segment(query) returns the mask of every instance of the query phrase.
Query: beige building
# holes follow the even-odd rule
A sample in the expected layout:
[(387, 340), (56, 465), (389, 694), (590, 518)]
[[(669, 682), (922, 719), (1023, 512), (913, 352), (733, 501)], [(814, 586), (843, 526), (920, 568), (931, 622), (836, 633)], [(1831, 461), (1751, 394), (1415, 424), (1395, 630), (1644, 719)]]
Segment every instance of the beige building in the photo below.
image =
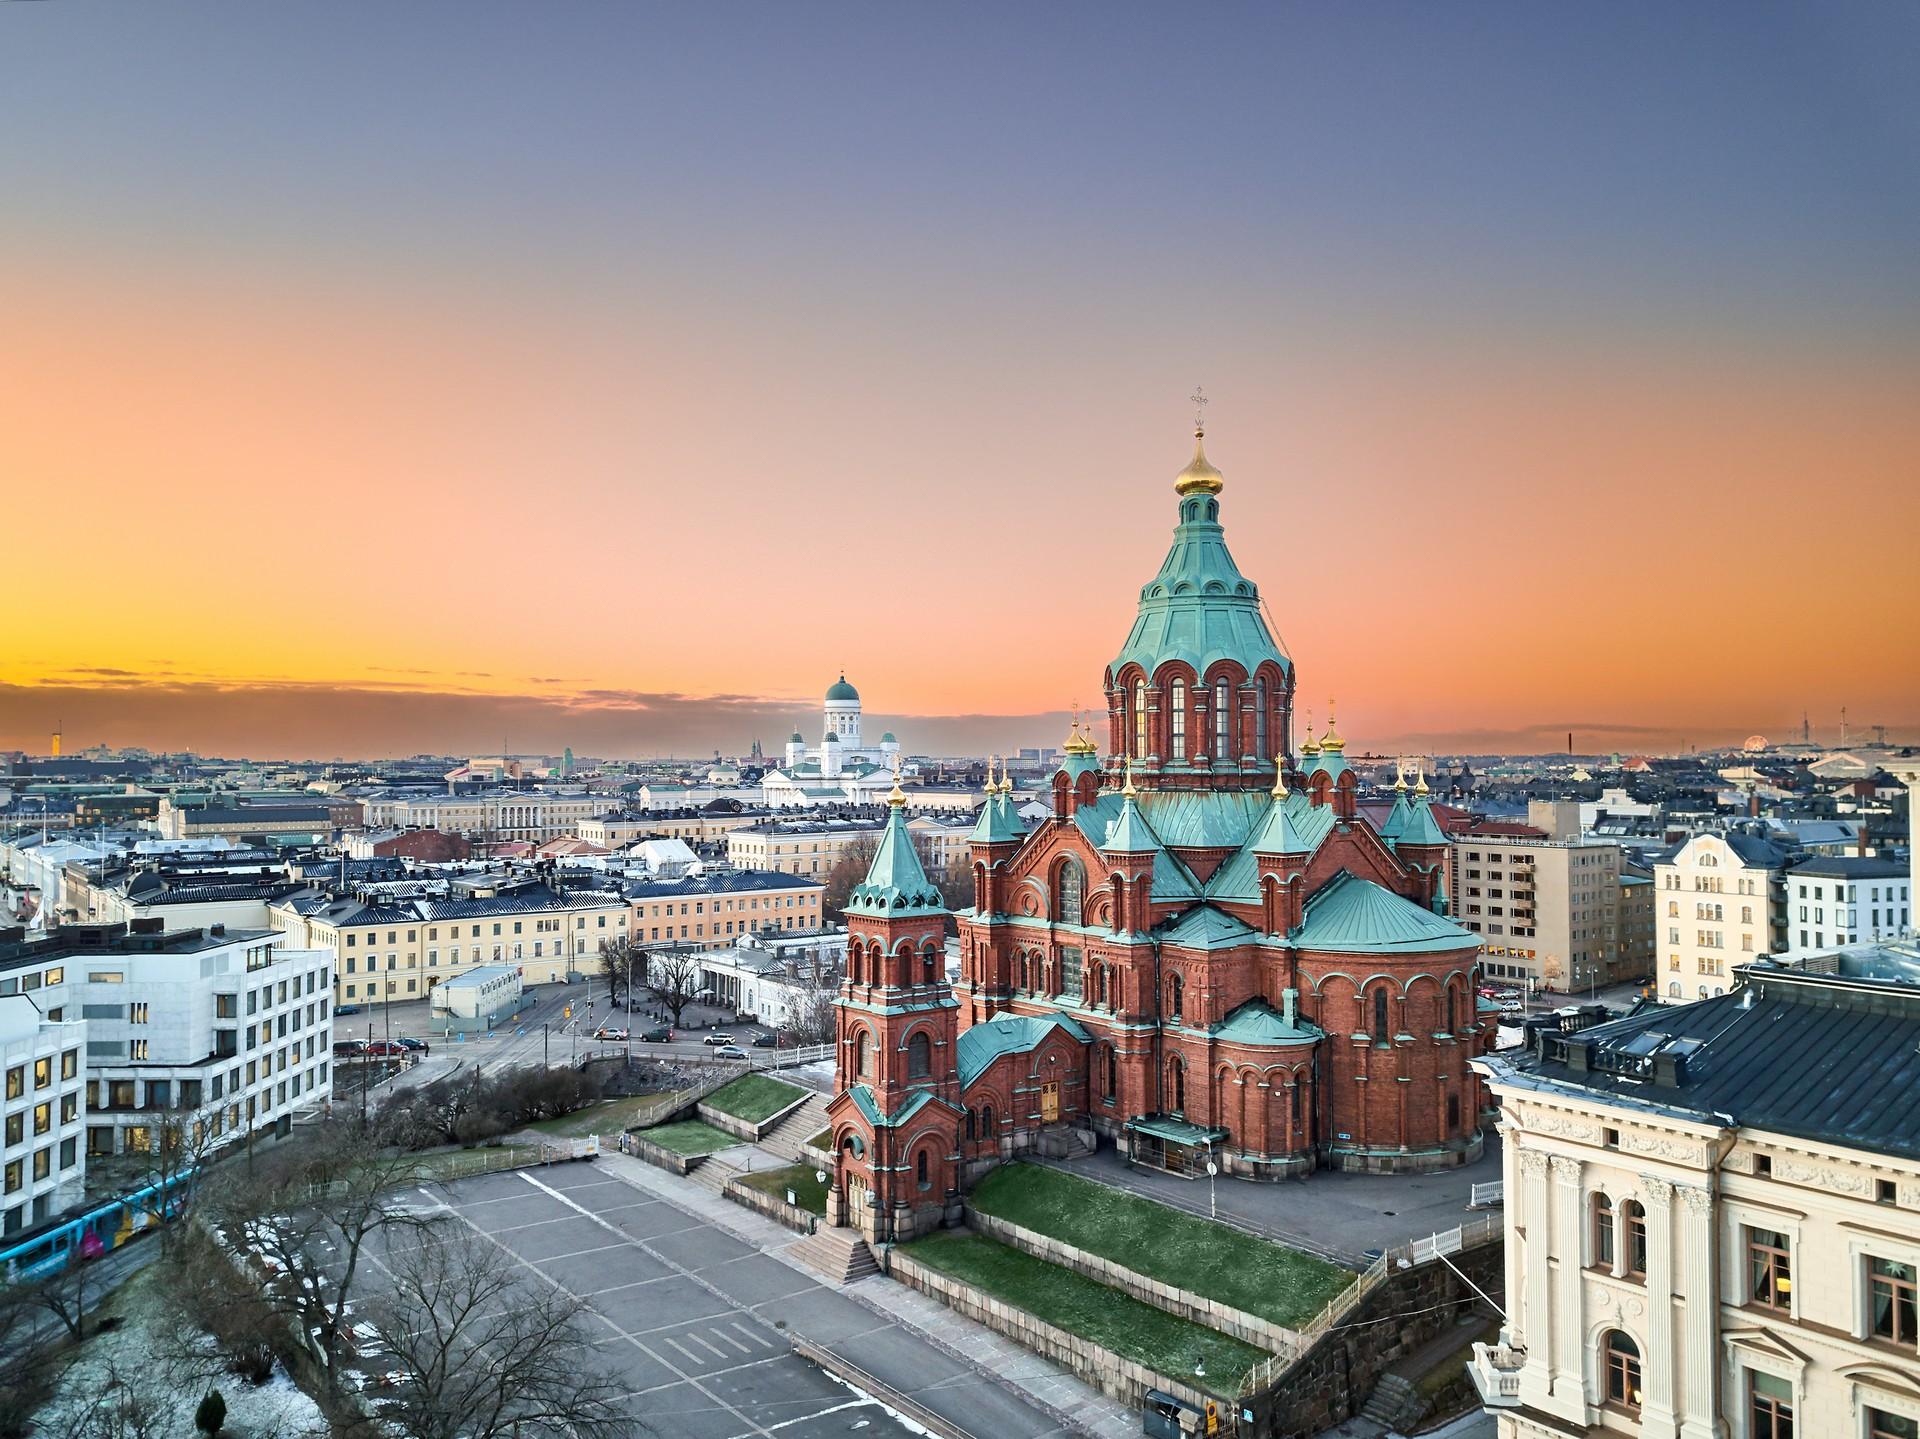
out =
[[(1505, 1321), (1497, 1345), (1477, 1344), (1471, 1373), (1506, 1439), (1636, 1436), (1686, 1439), (1914, 1439), (1920, 1427), (1920, 1134), (1911, 1121), (1912, 1054), (1920, 1047), (1920, 990), (1903, 983), (1749, 969), (1747, 986), (1725, 996), (1542, 1039), (1538, 1051), (1475, 1060), (1500, 1102), (1504, 1141)], [(1850, 1035), (1844, 1067), (1817, 1064), (1839, 1030)]]
[(271, 928), (288, 934), (292, 947), (326, 949), (334, 955), (335, 1003), (362, 1004), (419, 1000), (445, 979), (485, 964), (519, 967), (526, 985), (554, 983), (594, 968), (600, 948), (627, 938), (630, 908), (618, 892), (575, 890), (560, 894), (537, 882), (500, 882), (468, 888), (455, 898), (370, 901), (352, 897), (295, 896), (271, 908)]
[(1771, 842), (1738, 832), (1696, 834), (1654, 865), (1657, 944), (1656, 988), (1658, 997), (1669, 1003), (1709, 997), (1731, 988), (1733, 967), (1785, 949), (1785, 875), (1789, 857)]
[(649, 839), (678, 839), (690, 845), (717, 842), (736, 830), (766, 822), (766, 812), (730, 813), (666, 812), (627, 814), (612, 813), (582, 820), (575, 831), (578, 837), (611, 850), (624, 848), (638, 841)]
[(365, 825), (378, 829), (425, 828), (460, 834), (478, 842), (520, 840), (536, 843), (552, 838), (575, 835), (581, 823), (617, 808), (620, 800), (614, 795), (560, 794), (537, 791), (505, 791), (488, 794), (373, 797), (365, 800)]
[[(767, 870), (824, 879), (840, 859), (850, 854), (869, 858), (885, 825), (881, 819), (769, 820), (735, 830), (728, 835), (728, 861), (740, 869)], [(973, 828), (971, 816), (946, 818), (924, 813), (907, 822), (923, 864), (941, 870), (969, 863), (968, 836)]]
[(732, 872), (650, 882), (628, 887), (627, 895), (631, 908), (631, 932), (635, 943), (669, 943), (714, 950), (736, 944), (747, 935), (818, 930), (823, 922), (821, 882), (776, 871)]
[(1633, 898), (1622, 882), (1620, 846), (1610, 841), (1541, 839), (1496, 835), (1466, 835), (1449, 846), (1447, 881), (1455, 918), (1464, 927), (1485, 937), (1480, 967), (1485, 978), (1566, 993), (1636, 977), (1651, 966), (1644, 939), (1635, 945), (1628, 910)]

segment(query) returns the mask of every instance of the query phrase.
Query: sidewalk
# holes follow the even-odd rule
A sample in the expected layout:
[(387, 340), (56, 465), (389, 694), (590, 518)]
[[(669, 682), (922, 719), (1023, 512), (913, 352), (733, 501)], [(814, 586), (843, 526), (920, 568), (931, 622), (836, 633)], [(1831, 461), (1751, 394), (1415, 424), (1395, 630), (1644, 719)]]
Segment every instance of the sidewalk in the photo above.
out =
[[(982, 1383), (1002, 1385), (1054, 1416), (1065, 1429), (1103, 1439), (1127, 1439), (1140, 1433), (1140, 1414), (1123, 1406), (1027, 1350), (966, 1319), (939, 1303), (881, 1275), (836, 1290), (822, 1283), (822, 1288), (843, 1296), (974, 1370)], [(660, 1199), (782, 1262), (819, 1283), (819, 1277), (788, 1252), (803, 1236), (689, 1181), (619, 1153), (604, 1153), (596, 1163), (605, 1173)], [(877, 1378), (889, 1379), (879, 1367), (880, 1356), (866, 1356)], [(796, 1319), (791, 1327), (805, 1335), (807, 1322)]]

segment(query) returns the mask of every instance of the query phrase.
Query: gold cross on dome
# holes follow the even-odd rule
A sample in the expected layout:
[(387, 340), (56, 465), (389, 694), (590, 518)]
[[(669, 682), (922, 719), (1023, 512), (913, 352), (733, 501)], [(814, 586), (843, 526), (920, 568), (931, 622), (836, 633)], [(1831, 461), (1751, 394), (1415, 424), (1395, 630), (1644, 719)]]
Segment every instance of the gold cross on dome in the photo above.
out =
[(1195, 428), (1197, 433), (1204, 429), (1204, 406), (1208, 403), (1208, 399), (1204, 395), (1202, 387), (1196, 386), (1195, 390), (1189, 398), (1195, 407)]

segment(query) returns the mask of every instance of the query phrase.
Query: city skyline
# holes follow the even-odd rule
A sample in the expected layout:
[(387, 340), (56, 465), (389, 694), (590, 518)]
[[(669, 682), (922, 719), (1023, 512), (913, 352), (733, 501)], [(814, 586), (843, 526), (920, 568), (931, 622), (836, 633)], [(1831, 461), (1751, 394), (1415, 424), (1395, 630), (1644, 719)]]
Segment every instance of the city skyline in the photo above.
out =
[(1780, 8), (1556, 14), (1489, 5), (1484, 28), (1407, 5), (1354, 14), (1253, 11), (1213, 28), (1150, 12), (798, 17), (754, 7), (715, 17), (604, 9), (582, 18), (422, 6), (376, 15), (27, 7), (10, 15), (0, 106), (20, 142), (0, 157), (13, 223), (0, 239), (0, 292), (13, 342), (0, 357), (0, 471), (10, 495), (79, 504), (70, 547), (15, 531), (10, 639), (0, 663), (0, 747), (103, 742), (269, 755), (576, 748), (616, 755), (776, 746), (843, 666), (913, 749), (967, 751), (1059, 742), (1067, 706), (1090, 703), (1170, 529), (1193, 384), (1204, 384), (1229, 536), (1300, 667), (1302, 711), (1334, 698), (1358, 747), (1488, 751), (1666, 750), (1820, 726), (1920, 732), (1920, 575), (1875, 559), (1918, 519), (1920, 190), (1909, 163), (1920, 115), (1900, 67), (1916, 22), (1903, 7), (1862, 7), (1839, 19)]

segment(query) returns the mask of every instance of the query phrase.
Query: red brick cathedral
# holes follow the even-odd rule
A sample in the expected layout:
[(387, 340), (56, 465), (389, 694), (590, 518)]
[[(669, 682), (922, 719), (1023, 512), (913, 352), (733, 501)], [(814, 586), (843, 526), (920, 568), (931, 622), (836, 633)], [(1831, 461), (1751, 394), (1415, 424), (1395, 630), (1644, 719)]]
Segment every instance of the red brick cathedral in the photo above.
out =
[(1295, 670), (1268, 627), (1258, 591), (1230, 557), (1219, 516), (1221, 481), (1197, 434), (1194, 460), (1176, 479), (1179, 513), (1171, 550), (1141, 593), (1131, 631), (1107, 671), (1108, 753), (1076, 722), (1051, 785), (1052, 815), (1030, 825), (1016, 813), (1010, 782), (993, 783), (971, 838), (975, 904), (958, 914), (961, 978), (949, 983), (943, 957), (947, 913), (908, 839), (900, 792), (867, 877), (850, 898), (848, 972), (839, 997), (833, 1218), (879, 1240), (898, 1240), (957, 1216), (959, 1194), (995, 1162), (1029, 1150), (1060, 1153), (1111, 1140), (1139, 1161), (1184, 1171), (1215, 1161), (1225, 1173), (1267, 1179), (1328, 1167), (1417, 1172), (1477, 1158), (1483, 1092), (1467, 1061), (1490, 1046), (1492, 1028), (1476, 997), (1477, 937), (1447, 920), (1442, 837), (1423, 783), (1398, 786), (1391, 816), (1377, 829), (1356, 812), (1356, 780), (1333, 722), (1295, 747)]

